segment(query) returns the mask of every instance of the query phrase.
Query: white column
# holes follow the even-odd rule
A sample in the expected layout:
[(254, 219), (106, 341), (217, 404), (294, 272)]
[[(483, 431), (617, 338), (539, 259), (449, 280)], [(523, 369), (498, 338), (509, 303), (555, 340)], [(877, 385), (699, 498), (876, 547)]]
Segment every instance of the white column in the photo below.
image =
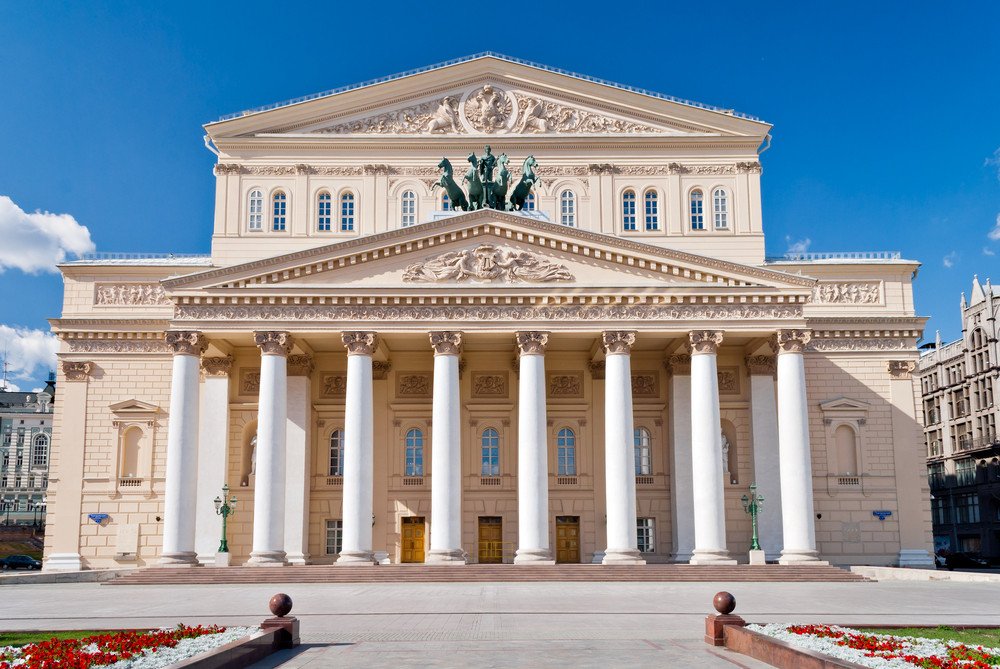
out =
[(792, 330), (779, 330), (774, 341), (777, 354), (778, 429), (783, 531), (783, 547), (779, 563), (783, 564), (820, 563), (816, 549), (810, 444), (803, 351), (811, 336), (808, 331)]
[(750, 379), (752, 443), (753, 452), (754, 478), (759, 493), (765, 498), (763, 510), (758, 517), (759, 541), (767, 560), (778, 560), (783, 543), (782, 537), (781, 489), (779, 469), (778, 430), (775, 379), (775, 357), (768, 355), (753, 355), (746, 358)]
[(343, 520), (342, 549), (336, 565), (373, 565), (372, 535), (373, 515), (373, 380), (372, 356), (379, 340), (374, 332), (344, 332), (341, 338), (348, 351), (347, 368), (347, 387), (345, 405), (343, 497), (342, 512)]
[(516, 338), (519, 354), (518, 437), (518, 525), (519, 538), (514, 564), (554, 564), (549, 545), (548, 512), (548, 460), (544, 353), (548, 338), (548, 332), (518, 332)]
[(429, 336), (434, 352), (433, 399), (432, 412), (432, 451), (431, 474), (432, 493), (431, 508), (430, 549), (426, 557), (426, 563), (466, 564), (466, 555), (462, 548), (462, 510), (461, 441), (460, 424), (461, 402), (459, 383), (459, 357), (461, 352), (462, 334), (458, 332), (430, 332)]
[(679, 354), (670, 357), (666, 363), (671, 373), (670, 397), (670, 428), (672, 432), (672, 470), (671, 474), (672, 508), (673, 562), (689, 562), (694, 552), (694, 510), (691, 449), (691, 355)]
[(170, 403), (169, 410), (163, 532), (163, 542), (160, 564), (164, 566), (197, 566), (197, 555), (195, 550), (197, 485), (198, 471), (199, 375), (200, 356), (206, 345), (202, 333), (191, 331), (166, 332), (166, 341), (173, 349), (173, 360)]
[(196, 505), (196, 549), (199, 562), (203, 564), (214, 564), (220, 543), (222, 519), (216, 512), (213, 501), (218, 496), (222, 495), (222, 488), (226, 482), (229, 433), (229, 381), (233, 358), (228, 356), (203, 357), (201, 365), (204, 376), (201, 390), (199, 423), (197, 500)]
[(261, 367), (258, 412), (257, 447), (252, 550), (246, 566), (283, 566), (287, 564), (284, 546), (285, 463), (287, 407), (287, 357), (293, 342), (292, 336), (285, 332), (254, 332), (254, 340), (261, 351)]
[(634, 429), (630, 359), (630, 352), (636, 338), (635, 331), (610, 331), (602, 333), (602, 343), (606, 353), (605, 370), (605, 458), (606, 480), (607, 546), (602, 564), (646, 564), (637, 548)]
[(311, 397), (310, 375), (313, 368), (313, 360), (311, 355), (289, 355), (287, 361), (288, 376), (287, 384), (286, 454), (284, 544), (287, 561), (293, 565), (305, 565), (309, 560), (308, 547), (310, 471)]
[(689, 334), (692, 347), (691, 366), (691, 401), (692, 475), (694, 511), (695, 549), (690, 564), (735, 564), (735, 560), (729, 559), (726, 538), (720, 413), (717, 371), (717, 350), (723, 339), (722, 331), (696, 331)]

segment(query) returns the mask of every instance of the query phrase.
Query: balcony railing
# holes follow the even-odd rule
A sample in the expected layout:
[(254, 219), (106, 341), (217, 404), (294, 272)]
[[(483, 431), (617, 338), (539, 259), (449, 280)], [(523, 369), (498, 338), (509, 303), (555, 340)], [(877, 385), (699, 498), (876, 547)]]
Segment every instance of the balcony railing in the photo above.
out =
[(654, 485), (655, 481), (653, 476), (643, 475), (636, 475), (636, 485), (647, 486)]
[(136, 477), (124, 477), (120, 478), (118, 484), (120, 488), (137, 488), (143, 486), (144, 479)]
[(480, 476), (480, 485), (484, 486), (496, 487), (501, 486), (502, 481), (500, 476)]

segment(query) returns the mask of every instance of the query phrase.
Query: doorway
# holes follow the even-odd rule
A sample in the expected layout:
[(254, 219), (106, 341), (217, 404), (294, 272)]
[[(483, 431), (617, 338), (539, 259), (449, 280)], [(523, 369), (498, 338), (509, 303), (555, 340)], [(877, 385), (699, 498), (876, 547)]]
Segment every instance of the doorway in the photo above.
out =
[(482, 564), (499, 564), (503, 562), (502, 523), (502, 517), (479, 517), (479, 525), (478, 562)]
[(556, 521), (556, 563), (580, 563), (579, 528), (579, 516), (557, 516)]
[(401, 558), (401, 563), (423, 563), (425, 559), (425, 517), (403, 517), (401, 527), (402, 531)]

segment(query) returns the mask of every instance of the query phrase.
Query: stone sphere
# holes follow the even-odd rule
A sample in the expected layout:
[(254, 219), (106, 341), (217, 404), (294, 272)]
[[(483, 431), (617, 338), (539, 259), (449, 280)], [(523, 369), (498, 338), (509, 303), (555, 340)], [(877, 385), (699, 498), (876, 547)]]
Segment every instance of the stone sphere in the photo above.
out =
[(288, 614), (292, 609), (292, 600), (289, 595), (282, 593), (278, 593), (271, 597), (269, 601), (269, 607), (271, 612), (278, 617), (282, 617)]
[(730, 593), (725, 591), (721, 591), (714, 596), (713, 603), (714, 608), (721, 614), (730, 614), (735, 610), (736, 602), (735, 597)]

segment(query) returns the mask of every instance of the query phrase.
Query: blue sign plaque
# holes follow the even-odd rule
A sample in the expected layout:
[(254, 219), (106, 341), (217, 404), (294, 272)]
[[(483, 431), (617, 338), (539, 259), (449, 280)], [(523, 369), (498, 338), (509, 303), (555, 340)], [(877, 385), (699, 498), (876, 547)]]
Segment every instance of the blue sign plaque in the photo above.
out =
[(881, 521), (883, 521), (888, 517), (892, 516), (892, 511), (888, 510), (873, 510), (872, 515), (876, 517)]

